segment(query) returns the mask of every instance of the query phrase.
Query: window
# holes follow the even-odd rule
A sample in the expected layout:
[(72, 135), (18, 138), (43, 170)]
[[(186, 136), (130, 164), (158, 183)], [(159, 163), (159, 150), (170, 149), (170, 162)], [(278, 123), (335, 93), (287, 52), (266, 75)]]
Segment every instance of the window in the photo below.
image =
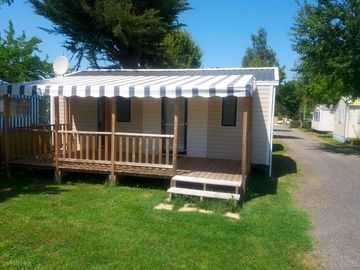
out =
[(346, 110), (342, 109), (339, 114), (339, 122), (340, 124), (344, 123), (345, 117), (345, 111)]
[(315, 121), (320, 121), (320, 111), (316, 111), (315, 114)]
[(27, 117), (29, 116), (30, 108), (30, 103), (28, 99), (13, 99), (11, 102), (11, 114), (12, 116), (23, 117)]
[(229, 96), (222, 99), (222, 116), (221, 125), (223, 126), (234, 127), (236, 126), (237, 114), (237, 98), (234, 96)]
[(117, 97), (117, 122), (131, 122), (131, 98)]

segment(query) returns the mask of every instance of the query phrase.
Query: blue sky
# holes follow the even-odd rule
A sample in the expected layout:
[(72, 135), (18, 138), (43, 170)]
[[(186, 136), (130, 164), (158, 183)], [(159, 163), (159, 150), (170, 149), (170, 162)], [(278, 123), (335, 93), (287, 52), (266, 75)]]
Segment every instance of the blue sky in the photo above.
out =
[[(268, 32), (268, 43), (276, 52), (281, 65), (285, 65), (288, 79), (293, 76), (292, 69), (297, 58), (296, 53), (291, 49), (290, 30), (297, 8), (298, 8), (294, 0), (190, 0), (190, 4), (193, 9), (185, 12), (180, 17), (180, 22), (185, 23), (187, 29), (200, 46), (203, 52), (203, 67), (239, 67), (246, 48), (251, 45), (250, 35), (257, 32), (260, 27), (265, 27)], [(16, 32), (25, 31), (28, 37), (33, 36), (39, 37), (43, 42), (40, 47), (44, 56), (48, 55), (51, 62), (59, 55), (72, 56), (61, 47), (65, 37), (49, 35), (38, 27), (50, 27), (51, 23), (45, 19), (33, 13), (32, 7), (23, 0), (15, 0), (14, 4), (9, 7), (3, 5), (0, 11), (0, 30), (7, 28), (7, 21), (12, 19)], [(87, 68), (86, 62), (81, 68)]]

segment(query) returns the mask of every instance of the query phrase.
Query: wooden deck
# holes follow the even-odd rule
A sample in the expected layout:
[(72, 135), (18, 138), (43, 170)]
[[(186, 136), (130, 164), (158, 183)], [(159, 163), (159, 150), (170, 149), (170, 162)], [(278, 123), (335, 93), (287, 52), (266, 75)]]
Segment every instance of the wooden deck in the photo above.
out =
[(177, 175), (180, 175), (193, 177), (211, 179), (215, 179), (231, 181), (241, 181), (241, 161), (230, 160), (218, 159), (205, 158), (185, 157), (179, 157), (178, 166), (178, 171)]
[[(241, 181), (241, 161), (219, 159), (203, 158), (180, 156), (178, 162), (178, 166), (177, 175), (201, 178), (231, 181)], [(132, 175), (146, 177), (160, 177), (169, 179), (173, 176), (172, 173), (171, 166), (168, 168), (160, 168), (150, 163), (148, 164), (141, 164), (121, 162), (117, 162), (115, 165), (115, 172), (119, 175)], [(64, 170), (72, 171), (91, 172), (108, 174), (110, 169), (111, 161), (93, 161), (77, 160), (69, 161), (65, 160), (60, 162), (60, 168)], [(53, 158), (45, 157), (41, 158), (27, 158), (11, 161), (12, 166), (22, 166), (39, 168), (54, 169), (55, 167), (55, 162)]]

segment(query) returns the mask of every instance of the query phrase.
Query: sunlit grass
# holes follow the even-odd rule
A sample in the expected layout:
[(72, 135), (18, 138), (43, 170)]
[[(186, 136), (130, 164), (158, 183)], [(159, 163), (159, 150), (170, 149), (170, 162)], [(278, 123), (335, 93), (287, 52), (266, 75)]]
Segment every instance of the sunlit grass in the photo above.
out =
[[(6, 180), (0, 175), (0, 269), (244, 269), (309, 269), (314, 266), (309, 261), (312, 243), (308, 233), (310, 225), (308, 216), (294, 206), (290, 193), (297, 175), (296, 163), (284, 154), (286, 150), (281, 150), (274, 154), (274, 172), (277, 179), (267, 179), (264, 173), (254, 173), (252, 181), (249, 185), (247, 201), (242, 209), (237, 209), (241, 217), (238, 221), (223, 216), (221, 211), (216, 211), (212, 214), (190, 213), (181, 213), (176, 211), (154, 210), (153, 207), (166, 199), (167, 195), (164, 181), (142, 180), (136, 184), (111, 188), (103, 184), (103, 179), (92, 176), (70, 175), (66, 178), (67, 184), (58, 186), (51, 184), (52, 174), (20, 174), (15, 178)], [(137, 179), (126, 179), (124, 183), (131, 182), (136, 183)], [(218, 207), (210, 204), (209, 209)]]

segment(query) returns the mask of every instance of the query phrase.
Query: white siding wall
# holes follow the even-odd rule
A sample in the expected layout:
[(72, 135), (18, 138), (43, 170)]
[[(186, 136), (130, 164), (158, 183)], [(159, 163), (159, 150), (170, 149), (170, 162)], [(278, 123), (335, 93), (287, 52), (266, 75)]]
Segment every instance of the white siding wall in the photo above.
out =
[(207, 157), (207, 140), (208, 118), (208, 98), (196, 97), (188, 99), (188, 113), (187, 146), (187, 152), (188, 156), (197, 157)]
[(161, 134), (161, 99), (159, 98), (155, 98), (147, 97), (143, 99), (143, 133), (157, 134)]
[(238, 99), (237, 112), (237, 127), (221, 127), (221, 119), (222, 101), (220, 97), (212, 97), (208, 99), (208, 106), (209, 110), (208, 115), (208, 125), (207, 148), (207, 156), (211, 158), (230, 159), (237, 160), (241, 160), (241, 152), (242, 118), (242, 111), (243, 107), (241, 98)]
[(68, 100), (70, 100), (70, 104), (73, 116), (73, 129), (81, 131), (97, 131), (97, 99), (92, 97), (72, 97)]
[[(334, 122), (334, 126), (333, 135), (334, 139), (341, 141), (345, 141), (346, 140), (345, 135), (345, 131), (346, 111), (346, 103), (341, 99), (337, 105), (335, 109)], [(342, 111), (345, 113), (343, 117), (343, 120), (345, 120), (341, 122), (340, 120), (342, 112)]]
[(271, 113), (272, 91), (273, 86), (258, 86), (256, 91), (254, 92), (252, 100), (253, 101), (252, 108), (252, 121), (251, 156), (251, 160), (253, 164), (262, 164), (269, 165), (270, 145), (270, 125), (269, 121), (272, 121)]
[(320, 121), (316, 121), (313, 117), (313, 119), (311, 123), (311, 128), (315, 130), (320, 131)]
[(349, 119), (348, 123), (349, 127), (348, 136), (349, 139), (360, 139), (360, 124), (358, 123), (359, 119), (360, 107), (351, 107), (349, 111)]
[(61, 123), (61, 124), (66, 122), (65, 117), (65, 113), (64, 111), (65, 107), (64, 105), (65, 101), (65, 97), (59, 97), (59, 123)]
[(328, 110), (325, 110), (319, 109), (314, 111), (314, 116), (315, 114), (315, 112), (320, 112), (320, 120), (318, 121), (315, 120), (315, 116), (313, 119), (311, 125), (312, 129), (319, 131), (329, 131), (327, 132), (333, 131), (334, 125), (334, 114), (332, 111)]
[[(64, 105), (64, 103), (65, 97), (59, 97), (59, 120), (60, 124), (61, 124), (65, 123)], [(55, 124), (55, 113), (54, 109), (52, 109), (50, 111), (50, 120), (51, 124)], [(54, 97), (50, 97), (50, 107), (53, 108), (54, 104), (55, 104), (54, 102), (55, 98)]]

